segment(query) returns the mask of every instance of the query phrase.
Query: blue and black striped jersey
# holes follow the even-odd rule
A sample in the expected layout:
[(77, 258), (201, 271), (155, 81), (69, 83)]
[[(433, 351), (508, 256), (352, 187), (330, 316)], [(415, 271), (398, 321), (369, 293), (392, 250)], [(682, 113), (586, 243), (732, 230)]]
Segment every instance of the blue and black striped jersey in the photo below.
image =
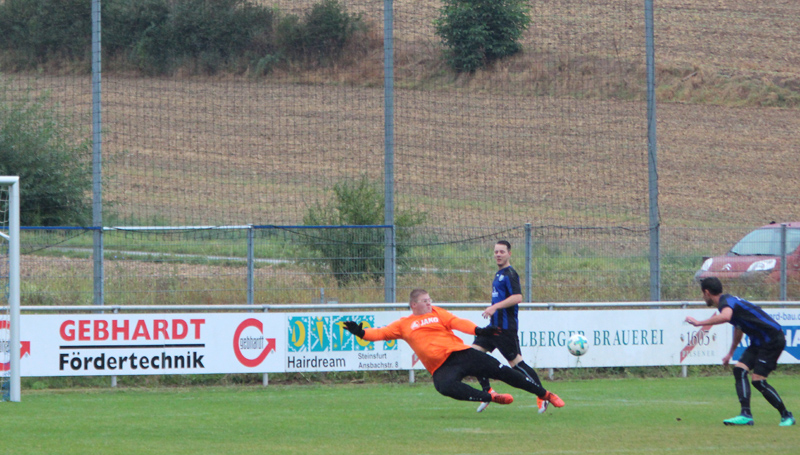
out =
[[(521, 289), (519, 276), (512, 266), (508, 266), (498, 271), (495, 276), (492, 286), (492, 304), (498, 303), (515, 294), (521, 294)], [(516, 333), (518, 328), (518, 304), (511, 307), (501, 309), (493, 313), (490, 324)]]
[(726, 307), (730, 307), (733, 311), (732, 317), (730, 323), (736, 327), (740, 328), (750, 339), (752, 345), (759, 346), (783, 335), (782, 328), (779, 324), (758, 306), (750, 302), (735, 296), (728, 294), (724, 294), (720, 296), (718, 308), (719, 311)]

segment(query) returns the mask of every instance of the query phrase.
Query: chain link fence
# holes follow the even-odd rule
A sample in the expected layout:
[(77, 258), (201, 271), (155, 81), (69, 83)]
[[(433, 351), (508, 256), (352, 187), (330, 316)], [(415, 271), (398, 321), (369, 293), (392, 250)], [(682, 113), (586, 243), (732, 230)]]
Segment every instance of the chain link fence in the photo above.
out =
[[(413, 287), (427, 287), (438, 301), (488, 301), (492, 272), (491, 246), (502, 237), (513, 243), (513, 265), (531, 281), (526, 291), (532, 301), (633, 301), (649, 299), (648, 161), (645, 86), (645, 28), (642, 2), (631, 0), (594, 3), (562, 0), (530, 4), (531, 26), (523, 33), (521, 53), (468, 75), (448, 70), (433, 22), (441, 15), (439, 2), (393, 2), (393, 195), (398, 210), (413, 209), (426, 216), (422, 224), (396, 230), (408, 234), (399, 243), (396, 295), (401, 302)], [(239, 70), (210, 73), (201, 57), (169, 73), (154, 75), (119, 64), (120, 55), (104, 55), (102, 74), (102, 200), (102, 226), (300, 226), (311, 209), (331, 203), (337, 184), (365, 178), (379, 186), (386, 184), (384, 3), (371, 1), (343, 0), (339, 4), (358, 19), (360, 33), (339, 65), (276, 64), (270, 71)], [(741, 0), (702, 6), (681, 0), (656, 3), (655, 22), (661, 289), (663, 300), (697, 300), (694, 276), (706, 257), (723, 254), (745, 233), (770, 221), (792, 221), (796, 216), (799, 115), (795, 101), (800, 91), (800, 53), (790, 32), (800, 29), (798, 4), (775, 0), (756, 6)], [(108, 303), (375, 302), (384, 300), (383, 229), (358, 229), (338, 239), (319, 229), (265, 229), (104, 230), (104, 301)], [(23, 304), (88, 304), (93, 301), (92, 230), (25, 230), (23, 237)], [(31, 70), (4, 64), (0, 71), (4, 104), (39, 99), (69, 126), (69, 135), (78, 142), (93, 136), (93, 84), (86, 59), (46, 60)], [(273, 7), (277, 15), (306, 21), (316, 1), (282, 1), (254, 3)], [(735, 290), (748, 298), (773, 298), (779, 292), (774, 284), (748, 285)], [(80, 24), (89, 35), (89, 8)], [(789, 298), (798, 298), (795, 283), (789, 282)]]

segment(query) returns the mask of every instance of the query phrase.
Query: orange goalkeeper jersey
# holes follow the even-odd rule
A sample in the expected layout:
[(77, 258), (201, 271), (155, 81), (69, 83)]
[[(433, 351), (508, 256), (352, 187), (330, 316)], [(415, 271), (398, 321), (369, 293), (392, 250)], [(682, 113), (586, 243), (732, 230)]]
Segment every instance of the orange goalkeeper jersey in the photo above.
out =
[(471, 335), (475, 333), (476, 324), (468, 320), (457, 317), (444, 309), (434, 306), (431, 312), (423, 315), (411, 315), (400, 319), (384, 327), (378, 328), (366, 328), (363, 339), (369, 341), (375, 341), (399, 339), (406, 341), (417, 355), (427, 370), (432, 373), (441, 366), (452, 352), (464, 350), (471, 348), (453, 333), (453, 329)]

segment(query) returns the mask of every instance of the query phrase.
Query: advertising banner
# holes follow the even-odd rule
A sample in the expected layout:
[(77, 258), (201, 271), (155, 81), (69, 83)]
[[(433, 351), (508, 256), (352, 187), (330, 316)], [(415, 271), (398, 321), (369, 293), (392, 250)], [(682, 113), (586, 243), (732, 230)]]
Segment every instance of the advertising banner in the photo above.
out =
[[(685, 365), (713, 364), (719, 362), (731, 346), (731, 325), (723, 325), (701, 328), (694, 327), (684, 322), (686, 315), (704, 319), (713, 314), (711, 310), (670, 310), (617, 310), (525, 312), (520, 315), (521, 326), (520, 343), (523, 357), (530, 364), (542, 368)], [(571, 355), (566, 348), (567, 339), (575, 332), (586, 336), (590, 347), (585, 355), (578, 357)]]
[[(21, 376), (69, 376), (233, 373), (259, 373), (423, 369), (422, 365), (404, 341), (365, 342), (344, 330), (343, 321), (363, 322), (365, 327), (381, 327), (409, 314), (405, 311), (361, 312), (112, 314), (21, 315)], [(523, 359), (536, 368), (606, 367), (719, 364), (731, 346), (733, 329), (730, 324), (706, 327), (694, 327), (683, 322), (686, 316), (705, 319), (716, 313), (714, 309), (632, 309), (619, 310), (520, 311), (519, 338)], [(800, 363), (800, 309), (766, 309), (767, 313), (781, 323), (787, 338), (787, 346), (780, 363)], [(574, 333), (582, 333), (589, 341), (588, 353), (580, 357), (571, 356), (566, 348), (567, 339)], [(481, 326), (488, 324), (478, 310), (452, 312)], [(733, 355), (735, 361), (748, 344), (746, 337)], [(468, 345), (474, 336), (456, 332)], [(505, 362), (498, 352), (494, 356)]]
[(406, 313), (396, 311), (354, 314), (306, 313), (285, 315), (287, 330), (284, 368), (284, 372), (315, 371), (391, 370), (412, 368), (413, 363), (412, 359), (413, 353), (405, 343), (397, 340), (376, 342), (368, 342), (360, 339), (344, 329), (343, 322), (351, 320), (364, 324), (365, 328), (385, 326)]
[(29, 356), (21, 359), (22, 376), (138, 375), (161, 374), (235, 373), (250, 371), (254, 368), (265, 371), (282, 369), (285, 340), (285, 319), (282, 315), (224, 314), (92, 314), (70, 315), (22, 315), (21, 339), (29, 343)]
[(361, 340), (344, 330), (342, 322), (348, 320), (364, 322), (367, 327), (387, 324), (400, 314), (396, 312), (377, 312), (373, 314), (285, 313), (266, 314), (260, 313), (111, 314), (55, 315), (22, 315), (21, 330), (24, 349), (21, 364), (21, 376), (68, 376), (286, 372), (409, 369), (413, 367), (413, 356), (408, 346), (394, 341), (370, 343)]
[[(526, 362), (539, 368), (693, 365), (708, 365), (721, 364), (721, 359), (729, 352), (733, 339), (733, 326), (728, 323), (714, 326), (694, 327), (684, 321), (687, 316), (692, 316), (699, 320), (704, 320), (717, 313), (714, 308), (702, 309), (541, 311), (530, 311), (520, 312), (520, 331), (519, 335), (522, 355)], [(782, 324), (787, 340), (787, 347), (778, 362), (782, 363), (800, 363), (800, 309), (765, 309), (775, 320)], [(571, 356), (566, 348), (566, 341), (572, 333), (580, 333), (588, 339), (590, 346), (587, 353), (580, 357)], [(732, 362), (736, 361), (749, 343), (746, 335), (734, 353)]]

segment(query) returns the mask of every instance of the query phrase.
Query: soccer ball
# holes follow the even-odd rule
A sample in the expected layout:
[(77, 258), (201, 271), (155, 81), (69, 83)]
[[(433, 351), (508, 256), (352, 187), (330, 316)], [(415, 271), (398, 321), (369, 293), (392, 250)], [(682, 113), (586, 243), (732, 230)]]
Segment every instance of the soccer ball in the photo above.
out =
[(576, 333), (569, 338), (567, 342), (567, 348), (570, 353), (575, 356), (582, 356), (588, 351), (589, 345), (588, 341), (585, 336), (580, 334)]

